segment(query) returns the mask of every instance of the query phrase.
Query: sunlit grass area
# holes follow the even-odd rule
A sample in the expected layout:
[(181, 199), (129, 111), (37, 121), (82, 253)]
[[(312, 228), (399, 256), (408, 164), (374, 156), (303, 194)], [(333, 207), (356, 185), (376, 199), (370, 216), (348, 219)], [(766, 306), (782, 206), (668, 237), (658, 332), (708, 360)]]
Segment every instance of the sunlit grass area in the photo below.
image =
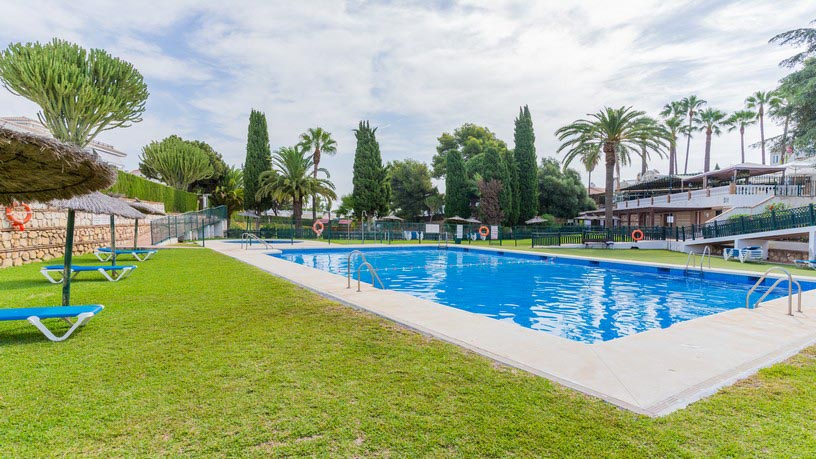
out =
[[(73, 286), (75, 304), (101, 302), (107, 308), (65, 343), (50, 343), (26, 322), (0, 323), (0, 407), (0, 455), (6, 457), (76, 456), (162, 456), (475, 457), (524, 457), (809, 456), (816, 448), (812, 415), (816, 402), (816, 350), (811, 349), (694, 405), (660, 420), (638, 416), (527, 373), (499, 365), (486, 358), (322, 298), (247, 265), (205, 249), (163, 250), (120, 284), (80, 279)], [(44, 281), (36, 264), (1, 270), (2, 307), (49, 305), (58, 303), (60, 288)], [(85, 255), (79, 259), (87, 264), (95, 259)]]

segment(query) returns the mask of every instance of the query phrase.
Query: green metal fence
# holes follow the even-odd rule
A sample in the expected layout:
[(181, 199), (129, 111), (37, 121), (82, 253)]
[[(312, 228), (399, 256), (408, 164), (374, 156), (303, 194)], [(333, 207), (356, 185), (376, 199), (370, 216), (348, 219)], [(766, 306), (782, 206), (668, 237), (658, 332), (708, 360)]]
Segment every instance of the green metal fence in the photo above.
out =
[(203, 237), (203, 231), (206, 226), (215, 224), (221, 221), (225, 221), (227, 217), (227, 208), (223, 206), (213, 208), (209, 208), (204, 210), (169, 216), (164, 217), (151, 221), (150, 225), (151, 229), (151, 241), (153, 245), (158, 244), (172, 238), (182, 238), (185, 234), (192, 233), (197, 237)]
[(689, 230), (690, 239), (723, 237), (760, 232), (811, 226), (816, 226), (816, 209), (813, 204), (807, 206), (781, 210), (773, 210), (758, 215), (744, 216), (724, 222), (715, 222), (703, 225), (692, 225)]

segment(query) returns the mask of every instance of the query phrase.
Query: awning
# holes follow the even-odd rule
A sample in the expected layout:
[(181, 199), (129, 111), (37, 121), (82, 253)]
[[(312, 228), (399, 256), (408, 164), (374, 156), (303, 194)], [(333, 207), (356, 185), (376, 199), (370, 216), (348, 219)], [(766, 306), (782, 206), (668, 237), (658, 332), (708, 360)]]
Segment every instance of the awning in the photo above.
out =
[(753, 163), (743, 163), (723, 169), (706, 172), (682, 179), (684, 183), (699, 182), (708, 179), (731, 180), (735, 175), (739, 178), (751, 177), (755, 176), (764, 175), (780, 172), (785, 170), (785, 166), (769, 166)]

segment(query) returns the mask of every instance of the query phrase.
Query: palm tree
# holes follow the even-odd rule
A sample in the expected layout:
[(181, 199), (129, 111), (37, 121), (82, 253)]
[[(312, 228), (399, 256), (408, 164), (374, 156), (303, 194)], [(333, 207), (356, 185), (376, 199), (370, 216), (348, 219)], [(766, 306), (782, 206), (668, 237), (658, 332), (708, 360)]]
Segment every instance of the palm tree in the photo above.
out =
[[(312, 175), (316, 179), (322, 154), (332, 155), (336, 153), (336, 143), (331, 134), (320, 127), (308, 129), (305, 133), (301, 134), (301, 145), (308, 150), (313, 150), (312, 161), (314, 165)], [(313, 219), (317, 219), (317, 213), (316, 196), (313, 196)]]
[[(799, 28), (782, 33), (775, 36), (768, 41), (771, 43), (777, 43), (781, 45), (792, 45), (798, 47), (805, 45), (805, 50), (781, 62), (779, 66), (788, 67), (792, 67), (800, 63), (804, 62), (806, 58), (816, 55), (816, 28)], [(810, 23), (812, 24), (816, 23), (816, 19)]]
[(783, 120), (783, 132), (781, 137), (781, 141), (777, 144), (777, 147), (781, 146), (781, 158), (783, 163), (787, 161), (788, 146), (793, 144), (788, 142), (788, 134), (792, 111), (788, 95), (778, 90), (776, 92), (778, 97), (773, 99), (769, 105), (769, 114), (774, 118)]
[(706, 139), (704, 165), (704, 172), (709, 172), (710, 168), (711, 150), (712, 135), (721, 135), (721, 128), (724, 123), (727, 114), (723, 111), (711, 108), (707, 108), (697, 113), (694, 122), (698, 125), (697, 129), (706, 133)]
[(688, 123), (686, 132), (687, 140), (687, 145), (684, 168), (684, 174), (688, 174), (688, 165), (691, 139), (693, 130), (693, 123), (696, 112), (707, 103), (705, 100), (700, 99), (695, 95), (691, 95), (681, 100), (683, 111), (688, 117), (689, 122)]
[[(594, 147), (581, 156), (581, 161), (585, 167), (588, 173), (588, 178), (587, 193), (590, 194), (591, 192), (591, 175), (594, 170), (598, 165), (600, 161), (601, 156), (601, 152), (600, 148)], [(564, 166), (566, 169), (567, 165)]]
[(225, 205), (227, 208), (227, 229), (230, 229), (231, 217), (232, 213), (243, 206), (244, 191), (243, 186), (243, 168), (229, 166), (226, 173), (219, 184), (216, 187), (212, 195), (212, 199), (216, 205)]
[(314, 196), (335, 199), (334, 185), (328, 180), (329, 175), (327, 170), (319, 167), (318, 172), (323, 172), (327, 178), (319, 178), (311, 174), (314, 164), (311, 156), (304, 150), (302, 145), (297, 145), (293, 147), (282, 147), (273, 154), (271, 170), (263, 172), (260, 177), (260, 184), (257, 194), (258, 199), (271, 197), (279, 201), (291, 201), (293, 208), (293, 215), (297, 231), (299, 231), (302, 223), (303, 204), (305, 199), (310, 196)]
[(756, 123), (756, 116), (752, 111), (746, 110), (738, 110), (731, 115), (724, 123), (725, 125), (729, 126), (728, 131), (732, 131), (739, 128), (741, 143), (741, 163), (745, 163), (745, 159), (744, 138), (745, 128)]
[[(650, 150), (650, 146), (648, 142), (648, 137), (641, 142), (641, 147), (639, 155), (641, 159), (641, 178), (645, 175), (648, 169), (648, 161), (651, 160)], [(651, 117), (643, 116), (640, 121), (657, 129), (664, 129), (664, 127)], [(651, 150), (654, 153), (660, 158), (664, 158), (664, 153), (661, 147)], [(663, 135), (663, 138), (671, 140), (668, 132)]]
[(677, 164), (677, 155), (676, 142), (678, 134), (685, 131), (682, 127), (682, 120), (685, 115), (684, 105), (682, 101), (673, 101), (665, 105), (660, 113), (664, 120), (664, 126), (672, 135), (672, 142), (670, 146), (669, 159), (669, 176), (676, 174), (678, 169)]
[(619, 157), (628, 156), (630, 152), (636, 152), (645, 143), (650, 150), (657, 150), (666, 145), (665, 131), (650, 123), (642, 122), (645, 113), (628, 107), (613, 108), (605, 107), (602, 111), (589, 115), (589, 119), (579, 119), (557, 130), (556, 135), (562, 143), (558, 150), (560, 152), (567, 151), (565, 161), (567, 165), (571, 159), (582, 157), (590, 153), (593, 149), (602, 150), (604, 154), (606, 171), (605, 196), (605, 219), (607, 227), (613, 227), (613, 185), (615, 168), (619, 161)]
[(761, 152), (762, 164), (765, 165), (766, 161), (765, 138), (764, 133), (764, 123), (765, 107), (776, 103), (775, 99), (779, 97), (772, 91), (757, 91), (746, 99), (746, 107), (750, 110), (756, 110), (756, 116), (760, 123), (761, 145)]

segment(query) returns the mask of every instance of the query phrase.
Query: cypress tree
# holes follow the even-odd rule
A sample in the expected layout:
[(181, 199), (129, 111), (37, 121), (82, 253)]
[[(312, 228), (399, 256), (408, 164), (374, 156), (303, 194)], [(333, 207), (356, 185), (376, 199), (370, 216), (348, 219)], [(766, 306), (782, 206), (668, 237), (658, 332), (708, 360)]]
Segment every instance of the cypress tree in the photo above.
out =
[(246, 156), (244, 166), (243, 180), (244, 186), (244, 208), (260, 213), (272, 207), (273, 203), (271, 199), (256, 200), (256, 193), (259, 187), (259, 178), (262, 173), (271, 169), (271, 151), (269, 143), (267, 124), (265, 116), (262, 112), (253, 109), (250, 114)]
[(357, 142), (353, 168), (353, 196), (355, 214), (361, 216), (364, 210), (369, 217), (386, 214), (388, 210), (388, 203), (390, 199), (389, 187), (386, 169), (383, 165), (379, 146), (375, 136), (376, 128), (371, 129), (368, 121), (360, 121), (358, 128), (354, 130)]
[(470, 216), (471, 212), (468, 196), (468, 189), (467, 176), (464, 161), (460, 153), (456, 150), (452, 150), (446, 154), (446, 184), (445, 207), (445, 213), (447, 217), (458, 216), (466, 218)]
[(524, 105), (520, 110), (519, 116), (515, 121), (514, 137), (515, 145), (514, 153), (518, 178), (519, 212), (518, 217), (519, 221), (525, 221), (535, 216), (538, 212), (537, 165), (535, 147), (535, 139), (531, 115), (528, 106)]
[(510, 204), (505, 213), (506, 223), (511, 226), (519, 224), (519, 201), (518, 170), (513, 151), (505, 150), (502, 155), (505, 163), (505, 174), (507, 180), (506, 185), (509, 189), (510, 197)]

